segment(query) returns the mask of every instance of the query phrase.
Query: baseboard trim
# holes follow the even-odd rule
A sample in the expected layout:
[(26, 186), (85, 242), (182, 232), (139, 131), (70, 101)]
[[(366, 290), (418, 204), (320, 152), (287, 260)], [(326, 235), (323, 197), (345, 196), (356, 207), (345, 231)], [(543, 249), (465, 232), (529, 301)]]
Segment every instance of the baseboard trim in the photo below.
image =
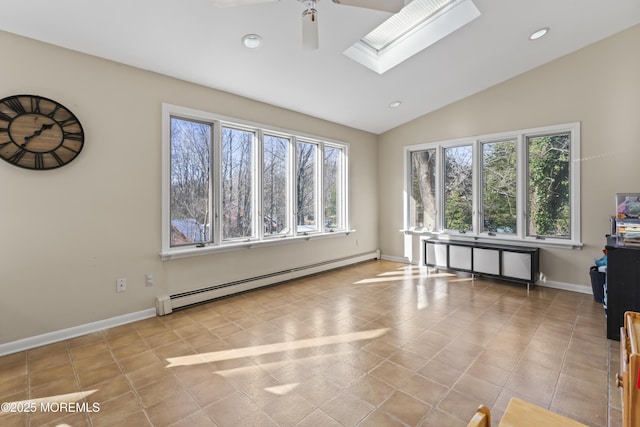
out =
[(416, 264), (418, 263), (413, 263), (406, 257), (398, 257), (386, 255), (382, 255), (381, 254), (380, 259), (390, 261), (403, 263), (408, 264)]
[[(157, 316), (156, 315), (156, 308), (152, 308), (144, 310), (69, 328), (22, 339), (11, 342), (0, 344), (0, 356), (4, 356), (10, 354), (77, 337), (110, 328)], [(590, 287), (576, 284), (545, 280), (536, 282), (536, 286), (540, 286), (592, 295), (592, 291)], [(380, 259), (408, 264), (412, 263), (406, 258), (381, 255)]]
[(588, 294), (593, 295), (591, 287), (587, 286), (570, 283), (561, 282), (545, 280), (540, 280), (535, 284), (538, 286), (570, 291), (584, 294)]
[(114, 317), (81, 325), (48, 333), (22, 339), (0, 345), (0, 356), (6, 355), (77, 337), (106, 329), (157, 316), (155, 308), (148, 309)]

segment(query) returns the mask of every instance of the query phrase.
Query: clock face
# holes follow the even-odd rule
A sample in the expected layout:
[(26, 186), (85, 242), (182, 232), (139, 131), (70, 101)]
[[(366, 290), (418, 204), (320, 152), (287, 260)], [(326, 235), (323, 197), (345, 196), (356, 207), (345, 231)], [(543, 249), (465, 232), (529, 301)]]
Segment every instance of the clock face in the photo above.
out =
[(57, 102), (37, 95), (15, 95), (0, 100), (0, 158), (12, 164), (23, 168), (40, 170), (53, 169), (65, 165), (75, 159), (82, 149), (84, 144), (84, 133), (80, 122), (72, 112)]

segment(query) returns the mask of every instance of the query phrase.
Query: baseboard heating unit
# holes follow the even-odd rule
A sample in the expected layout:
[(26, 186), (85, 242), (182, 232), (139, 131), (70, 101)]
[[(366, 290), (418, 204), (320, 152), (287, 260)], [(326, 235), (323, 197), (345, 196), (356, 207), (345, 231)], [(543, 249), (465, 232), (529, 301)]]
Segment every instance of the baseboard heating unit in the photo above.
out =
[(169, 314), (176, 310), (220, 298), (298, 278), (349, 265), (380, 258), (380, 250), (372, 252), (331, 260), (285, 270), (208, 287), (167, 296), (158, 297), (156, 301), (156, 313), (160, 316)]

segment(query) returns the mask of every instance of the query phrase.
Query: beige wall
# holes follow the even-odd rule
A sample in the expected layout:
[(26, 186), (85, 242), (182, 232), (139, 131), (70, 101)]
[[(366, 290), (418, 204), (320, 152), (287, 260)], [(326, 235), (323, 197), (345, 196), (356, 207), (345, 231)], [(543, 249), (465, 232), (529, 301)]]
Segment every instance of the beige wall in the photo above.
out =
[[(157, 295), (193, 289), (377, 249), (377, 136), (174, 79), (0, 32), (0, 50), (3, 54), (0, 84), (0, 97), (18, 94), (38, 94), (58, 101), (75, 113), (82, 122), (86, 137), (85, 147), (77, 159), (67, 166), (52, 171), (28, 171), (0, 162), (0, 344), (152, 308)], [(161, 239), (161, 106), (163, 102), (179, 105), (351, 143), (351, 226), (358, 231), (348, 236), (168, 261), (160, 261)], [(115, 279), (128, 278), (128, 292), (115, 293)], [(145, 273), (154, 274), (156, 286), (145, 287)]]
[[(402, 258), (416, 242), (406, 243), (402, 234), (403, 146), (467, 136), (578, 121), (582, 122), (582, 250), (543, 250), (542, 271), (551, 282), (589, 286), (588, 268), (600, 253), (613, 209), (613, 193), (640, 191), (640, 77), (640, 57), (637, 53), (640, 25), (622, 33), (376, 137), (377, 136), (207, 88), (0, 32), (0, 49), (3, 53), (0, 97), (23, 93), (37, 94), (57, 100), (72, 110), (83, 121), (87, 144), (79, 157), (65, 168), (49, 171), (29, 171), (0, 163), (0, 344), (151, 308), (156, 296), (201, 287), (380, 248), (385, 256)], [(165, 102), (349, 142), (351, 146), (351, 220), (356, 231), (351, 236), (161, 262), (159, 255), (161, 244), (161, 104)], [(115, 278), (127, 277), (129, 292), (115, 294)], [(156, 285), (150, 288), (143, 286), (146, 272), (155, 275)]]
[(404, 236), (399, 231), (403, 226), (403, 146), (470, 136), (581, 121), (581, 168), (582, 250), (543, 249), (541, 253), (541, 271), (553, 285), (590, 285), (588, 271), (595, 258), (600, 258), (609, 226), (609, 216), (615, 214), (615, 192), (640, 192), (640, 64), (640, 25), (472, 96), (385, 133), (379, 137), (379, 176), (380, 182), (379, 203), (381, 252), (388, 257), (412, 257), (405, 247), (414, 248), (413, 257), (417, 260), (415, 237), (407, 246)]

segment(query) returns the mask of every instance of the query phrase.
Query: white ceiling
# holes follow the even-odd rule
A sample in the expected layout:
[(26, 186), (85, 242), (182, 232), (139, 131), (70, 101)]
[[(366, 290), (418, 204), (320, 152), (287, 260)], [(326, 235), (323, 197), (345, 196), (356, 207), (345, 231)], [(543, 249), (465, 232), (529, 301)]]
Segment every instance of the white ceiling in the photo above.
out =
[[(208, 0), (1, 0), (0, 29), (6, 31), (243, 96), (378, 134), (632, 26), (640, 22), (640, 0), (473, 0), (482, 16), (381, 76), (344, 56), (342, 52), (390, 16), (388, 13), (336, 4), (329, 0), (318, 0), (320, 50), (306, 51), (301, 48), (301, 16), (304, 6), (297, 0), (289, 0), (232, 8), (217, 8)], [(264, 39), (263, 46), (256, 50), (245, 49), (239, 41), (246, 33), (259, 33)], [(528, 41), (528, 35), (541, 27), (551, 27), (549, 34), (536, 42)], [(387, 104), (398, 99), (402, 101), (400, 108), (390, 109)]]

